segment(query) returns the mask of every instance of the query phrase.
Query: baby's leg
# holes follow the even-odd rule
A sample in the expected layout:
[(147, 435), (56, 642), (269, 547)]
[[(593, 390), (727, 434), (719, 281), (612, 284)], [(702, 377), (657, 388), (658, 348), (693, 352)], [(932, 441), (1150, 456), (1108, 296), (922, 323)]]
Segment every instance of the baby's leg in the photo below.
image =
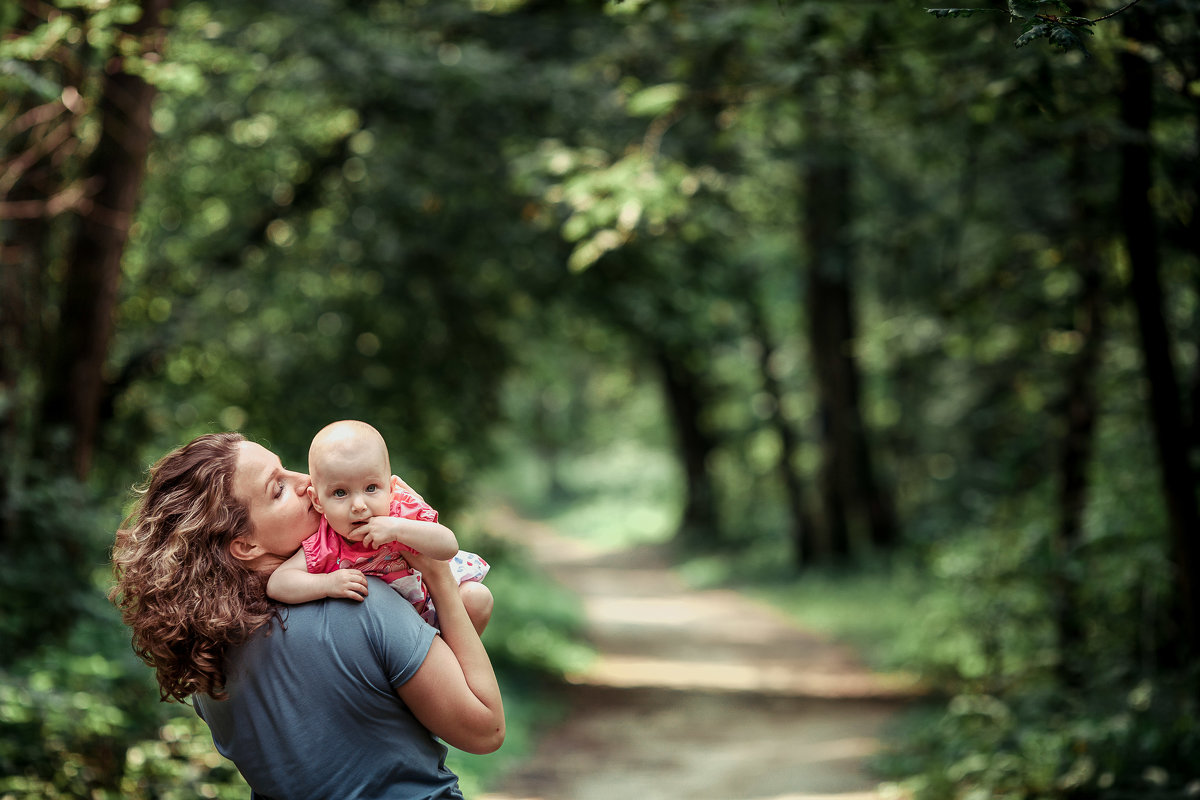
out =
[(459, 587), (461, 597), (469, 617), (478, 633), (482, 634), (490, 619), (494, 604), (493, 596), (489, 589), (478, 581), (471, 580), (462, 582)]

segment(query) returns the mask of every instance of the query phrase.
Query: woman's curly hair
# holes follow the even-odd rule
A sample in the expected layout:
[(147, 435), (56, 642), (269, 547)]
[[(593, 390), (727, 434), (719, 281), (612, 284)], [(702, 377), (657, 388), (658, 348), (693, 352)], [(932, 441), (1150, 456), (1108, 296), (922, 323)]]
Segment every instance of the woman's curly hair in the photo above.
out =
[(116, 583), (108, 595), (132, 630), (132, 648), (156, 673), (162, 699), (183, 701), (193, 693), (203, 693), (223, 699), (225, 648), (241, 642), (277, 614), (278, 607), (265, 594), (266, 579), (232, 556), (229, 547), (233, 539), (251, 532), (249, 509), (232, 494), (232, 483), (242, 436), (235, 433), (206, 434), (164, 456), (150, 470), (148, 482), (135, 490), (140, 500), (117, 532), (112, 557)]

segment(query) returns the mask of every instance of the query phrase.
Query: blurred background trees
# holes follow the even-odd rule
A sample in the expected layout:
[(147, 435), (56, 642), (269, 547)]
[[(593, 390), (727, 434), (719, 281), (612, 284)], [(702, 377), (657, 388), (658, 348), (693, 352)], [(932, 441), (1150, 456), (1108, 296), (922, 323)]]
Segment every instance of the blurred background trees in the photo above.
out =
[[(941, 798), (979, 789), (1012, 796), (1190, 791), (1195, 788), (1198, 585), (1196, 469), (1200, 382), (1197, 8), (1182, 0), (1147, 0), (1089, 28), (1086, 49), (1060, 52), (1041, 40), (1014, 51), (1023, 24), (1004, 13), (937, 19), (915, 4), (522, 0), (236, 3), (222, 0), (23, 0), (0, 9), (0, 287), (0, 402), (4, 447), (0, 479), (0, 776), (2, 792), (20, 797), (241, 795), (192, 719), (158, 707), (106, 601), (106, 551), (132, 486), (157, 456), (201, 432), (237, 428), (301, 468), (311, 433), (333, 418), (367, 418), (388, 436), (396, 469), (450, 514), (504, 501), (541, 515), (597, 510), (606, 532), (672, 542), (721, 563), (720, 578), (797, 587), (822, 575), (914, 575), (906, 622), (888, 653), (954, 698), (891, 765), (918, 793)], [(569, 615), (530, 612), (488, 640), (511, 676), (557, 670), (572, 651)], [(1078, 3), (1067, 10), (1094, 19), (1115, 9)]]

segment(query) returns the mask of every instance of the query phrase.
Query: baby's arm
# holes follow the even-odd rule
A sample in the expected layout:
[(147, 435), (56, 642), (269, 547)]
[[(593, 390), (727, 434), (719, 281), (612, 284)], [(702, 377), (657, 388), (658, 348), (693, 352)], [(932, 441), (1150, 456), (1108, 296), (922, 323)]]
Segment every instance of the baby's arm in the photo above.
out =
[(340, 569), (330, 573), (314, 574), (307, 571), (304, 549), (300, 549), (272, 573), (268, 581), (267, 595), (277, 601), (292, 604), (307, 602), (327, 597), (353, 599), (361, 602), (368, 592), (365, 576), (361, 571), (352, 569)]
[(456, 537), (450, 529), (441, 523), (387, 516), (375, 516), (355, 530), (355, 534), (362, 534), (361, 540), (366, 547), (376, 549), (386, 543), (394, 541), (405, 545), (418, 552), (436, 560), (445, 561), (452, 559), (459, 549)]

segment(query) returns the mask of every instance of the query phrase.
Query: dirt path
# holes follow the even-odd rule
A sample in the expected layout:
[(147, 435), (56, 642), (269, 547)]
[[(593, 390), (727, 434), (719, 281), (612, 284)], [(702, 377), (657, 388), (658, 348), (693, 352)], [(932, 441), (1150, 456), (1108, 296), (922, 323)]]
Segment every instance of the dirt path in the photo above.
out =
[(876, 675), (865, 669), (848, 649), (801, 630), (773, 609), (729, 591), (697, 591), (686, 588), (653, 549), (604, 554), (552, 531), (506, 515), (488, 526), (500, 533), (518, 528), (533, 557), (580, 594), (586, 611), (589, 636), (600, 655), (594, 664), (562, 690), (570, 711), (563, 722), (544, 733), (530, 758), (483, 800), (827, 800), (871, 800), (880, 797), (862, 762), (878, 748), (881, 728), (911, 693), (911, 684), (901, 677)]

